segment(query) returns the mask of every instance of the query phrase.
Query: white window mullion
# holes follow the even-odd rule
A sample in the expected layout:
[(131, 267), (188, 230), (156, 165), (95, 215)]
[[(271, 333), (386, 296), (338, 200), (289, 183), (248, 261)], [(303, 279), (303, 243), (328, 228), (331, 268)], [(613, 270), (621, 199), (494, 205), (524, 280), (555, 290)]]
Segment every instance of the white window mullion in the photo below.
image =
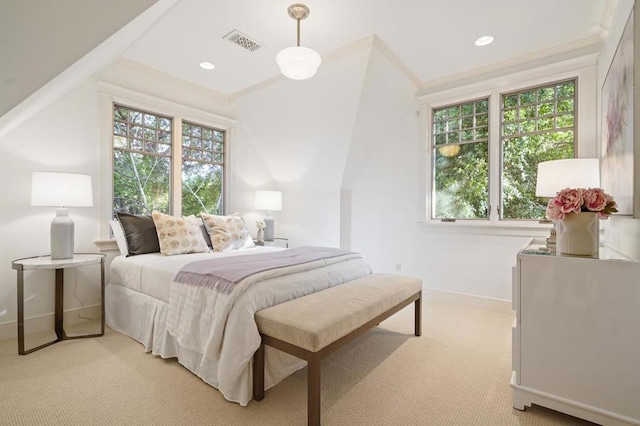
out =
[(489, 215), (490, 222), (495, 223), (499, 222), (500, 216), (498, 209), (501, 208), (500, 203), (501, 180), (502, 168), (500, 142), (500, 96), (498, 91), (494, 90), (490, 95), (489, 120), (489, 200), (491, 208)]
[(171, 189), (170, 200), (171, 210), (174, 216), (182, 216), (182, 119), (179, 117), (173, 117), (173, 123), (174, 127), (172, 137)]

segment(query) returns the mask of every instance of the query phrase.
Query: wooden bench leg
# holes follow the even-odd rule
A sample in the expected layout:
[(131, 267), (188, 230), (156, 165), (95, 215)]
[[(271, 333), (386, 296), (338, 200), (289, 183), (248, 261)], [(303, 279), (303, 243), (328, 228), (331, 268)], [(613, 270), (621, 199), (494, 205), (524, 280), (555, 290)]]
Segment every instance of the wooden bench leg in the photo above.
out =
[(254, 355), (253, 362), (253, 400), (260, 401), (264, 399), (264, 380), (265, 358), (265, 345), (261, 342), (260, 346)]
[(320, 396), (321, 388), (321, 358), (314, 354), (308, 361), (308, 426), (320, 426), (321, 394)]
[(421, 291), (419, 297), (415, 302), (414, 308), (415, 314), (415, 335), (417, 336), (421, 336), (421, 325), (422, 321), (421, 304)]

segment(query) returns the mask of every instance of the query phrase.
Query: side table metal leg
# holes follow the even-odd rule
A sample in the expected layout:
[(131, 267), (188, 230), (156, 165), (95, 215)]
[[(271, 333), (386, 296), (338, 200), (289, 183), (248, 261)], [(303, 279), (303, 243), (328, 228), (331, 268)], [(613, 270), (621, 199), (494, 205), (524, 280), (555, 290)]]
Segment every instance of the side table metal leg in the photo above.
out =
[(100, 336), (104, 335), (105, 329), (105, 262), (105, 257), (103, 256), (101, 260), (100, 268), (101, 280), (101, 329)]
[(25, 344), (24, 339), (24, 270), (17, 270), (17, 304), (18, 326), (18, 351), (20, 355), (25, 355), (25, 351), (24, 348)]
[(55, 270), (55, 332), (57, 337), (57, 341), (60, 341), (64, 339), (63, 316), (63, 308), (64, 286), (64, 269), (60, 268)]

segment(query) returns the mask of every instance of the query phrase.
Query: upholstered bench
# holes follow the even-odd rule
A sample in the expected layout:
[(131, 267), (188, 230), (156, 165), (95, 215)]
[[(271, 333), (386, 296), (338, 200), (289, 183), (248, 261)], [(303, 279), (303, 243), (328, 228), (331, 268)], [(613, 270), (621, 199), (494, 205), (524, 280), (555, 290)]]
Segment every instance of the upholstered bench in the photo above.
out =
[(320, 425), (320, 363), (323, 358), (411, 303), (415, 302), (415, 336), (421, 336), (421, 296), (422, 284), (420, 279), (399, 275), (377, 273), (265, 309), (254, 314), (262, 339), (262, 344), (255, 354), (253, 364), (253, 398), (257, 401), (264, 399), (264, 346), (268, 345), (308, 361), (308, 425)]

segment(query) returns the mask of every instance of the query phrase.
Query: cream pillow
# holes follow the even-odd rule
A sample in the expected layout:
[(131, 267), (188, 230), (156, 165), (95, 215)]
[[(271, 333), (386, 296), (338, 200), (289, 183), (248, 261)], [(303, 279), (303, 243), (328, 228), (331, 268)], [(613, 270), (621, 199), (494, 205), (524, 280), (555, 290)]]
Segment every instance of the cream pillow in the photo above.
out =
[(153, 210), (152, 217), (156, 228), (160, 246), (160, 250), (163, 255), (172, 255), (203, 252), (208, 252), (209, 249), (204, 239), (198, 226), (194, 221), (184, 218), (180, 218), (154, 211)]
[(228, 251), (246, 248), (254, 247), (255, 245), (247, 229), (243, 217), (236, 213), (226, 216), (211, 215), (205, 213), (201, 213), (201, 217), (212, 242), (213, 251), (217, 252)]

